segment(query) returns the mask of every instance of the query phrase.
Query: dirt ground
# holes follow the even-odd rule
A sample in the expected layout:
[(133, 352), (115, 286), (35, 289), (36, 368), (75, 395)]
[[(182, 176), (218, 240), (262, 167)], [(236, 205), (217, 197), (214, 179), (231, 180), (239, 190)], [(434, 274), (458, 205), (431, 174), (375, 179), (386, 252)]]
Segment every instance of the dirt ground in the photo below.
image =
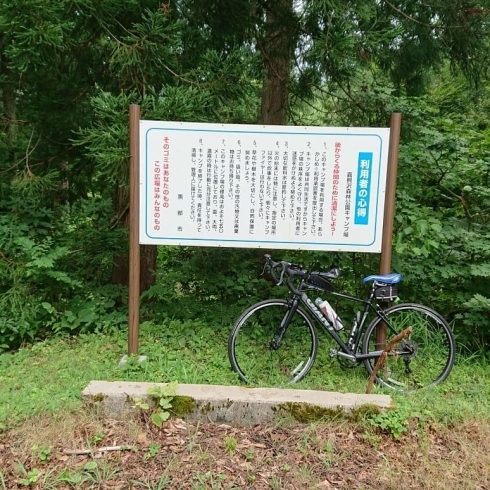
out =
[(145, 417), (122, 421), (109, 420), (77, 413), (60, 418), (40, 417), (0, 436), (0, 490), (8, 490), (20, 488), (45, 489), (256, 489), (420, 489), (467, 489), (490, 490), (490, 430), (488, 426), (471, 423), (456, 427), (418, 429), (415, 423), (397, 440), (387, 434), (346, 421), (328, 421), (312, 424), (285, 423), (272, 427), (233, 428), (227, 425), (205, 424), (191, 424), (179, 419), (171, 419), (158, 428)]

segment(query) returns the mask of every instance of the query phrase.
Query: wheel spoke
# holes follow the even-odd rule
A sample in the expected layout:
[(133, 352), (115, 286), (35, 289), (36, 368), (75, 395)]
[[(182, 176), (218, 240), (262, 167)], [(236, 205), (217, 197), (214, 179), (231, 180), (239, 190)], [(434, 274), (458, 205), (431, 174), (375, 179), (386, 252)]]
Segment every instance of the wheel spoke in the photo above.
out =
[(242, 380), (254, 386), (281, 386), (297, 381), (306, 375), (311, 368), (316, 354), (317, 344), (316, 331), (305, 313), (299, 309), (296, 313), (282, 336), (278, 349), (271, 348), (271, 341), (278, 338), (279, 329), (288, 309), (288, 303), (284, 300), (270, 300), (254, 306), (245, 312), (237, 322), (230, 336), (228, 349), (231, 364)]
[[(445, 379), (450, 371), (454, 362), (454, 339), (446, 322), (434, 311), (419, 305), (409, 304), (405, 305), (398, 305), (386, 311), (386, 320), (393, 332), (400, 332), (412, 326), (412, 332), (409, 338), (402, 339), (395, 345), (391, 354), (387, 356), (385, 364), (377, 373), (377, 382), (383, 386), (402, 391), (411, 391), (439, 383)], [(363, 347), (364, 353), (376, 350), (376, 327), (381, 321), (377, 320), (370, 325), (366, 332)], [(368, 359), (365, 364), (369, 374), (373, 371), (377, 359)]]

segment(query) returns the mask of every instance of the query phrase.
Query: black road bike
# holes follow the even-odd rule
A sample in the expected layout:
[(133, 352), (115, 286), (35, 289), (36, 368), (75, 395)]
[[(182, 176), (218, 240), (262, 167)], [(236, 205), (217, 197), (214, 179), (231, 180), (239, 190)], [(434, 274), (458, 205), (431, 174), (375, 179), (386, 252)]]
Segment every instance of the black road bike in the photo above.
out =
[[(309, 271), (296, 264), (283, 261), (276, 262), (269, 255), (265, 255), (265, 266), (277, 285), (285, 284), (291, 293), (287, 299), (271, 299), (259, 302), (243, 312), (236, 322), (229, 336), (228, 353), (232, 368), (242, 381), (254, 386), (281, 386), (299, 381), (306, 376), (312, 367), (318, 351), (318, 335), (312, 317), (336, 342), (339, 347), (330, 350), (330, 357), (337, 357), (343, 367), (354, 367), (362, 363), (370, 375), (388, 341), (408, 327), (412, 327), (411, 335), (397, 342), (389, 353), (383, 366), (376, 375), (378, 385), (405, 392), (412, 391), (442, 382), (450, 374), (455, 358), (455, 342), (451, 329), (443, 317), (431, 308), (414, 303), (396, 304), (386, 308), (387, 304), (395, 300), (397, 296), (397, 285), (401, 279), (401, 274), (371, 275), (363, 279), (363, 283), (373, 283), (366, 300), (333, 291), (333, 282), (340, 274), (339, 269), (332, 269), (327, 272)], [(338, 331), (309, 296), (313, 291), (325, 293), (362, 304), (361, 310), (355, 316), (350, 331)], [(377, 334), (379, 325), (385, 333), (385, 342)]]

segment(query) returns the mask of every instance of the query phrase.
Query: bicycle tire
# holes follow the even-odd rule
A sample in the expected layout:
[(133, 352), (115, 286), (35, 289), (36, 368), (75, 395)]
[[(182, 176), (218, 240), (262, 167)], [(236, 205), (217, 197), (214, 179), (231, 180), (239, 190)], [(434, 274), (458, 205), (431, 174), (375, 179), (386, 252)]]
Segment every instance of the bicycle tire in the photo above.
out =
[(230, 334), (228, 342), (228, 355), (232, 368), (245, 383), (255, 386), (282, 386), (299, 381), (309, 372), (315, 360), (318, 348), (318, 334), (312, 321), (305, 311), (299, 306), (292, 318), (278, 349), (272, 349), (270, 344), (286, 314), (290, 305), (289, 301), (282, 299), (273, 299), (260, 302), (247, 309), (237, 320)]
[[(412, 326), (412, 333), (408, 339), (403, 339), (394, 346), (395, 355), (388, 355), (385, 364), (377, 373), (376, 382), (381, 386), (404, 392), (409, 392), (439, 384), (447, 378), (454, 364), (456, 351), (454, 337), (449, 325), (441, 315), (429, 307), (412, 303), (406, 303), (392, 306), (384, 311), (387, 322), (387, 343), (397, 334), (405, 330), (408, 326)], [(366, 354), (375, 350), (379, 350), (376, 345), (376, 328), (384, 320), (377, 316), (367, 327), (362, 344), (362, 353)], [(367, 371), (371, 375), (378, 358), (363, 360)], [(413, 351), (411, 355), (395, 354), (408, 349)]]

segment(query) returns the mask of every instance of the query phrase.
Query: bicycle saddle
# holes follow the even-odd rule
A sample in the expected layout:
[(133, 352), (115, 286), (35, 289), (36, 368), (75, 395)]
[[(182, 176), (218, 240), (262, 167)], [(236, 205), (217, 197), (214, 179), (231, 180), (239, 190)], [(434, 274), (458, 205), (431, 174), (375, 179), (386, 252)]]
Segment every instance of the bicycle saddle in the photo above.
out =
[(372, 275), (368, 276), (363, 279), (363, 283), (374, 281), (389, 285), (391, 285), (399, 283), (402, 279), (402, 275), (397, 273), (389, 273), (391, 274), (383, 275)]

